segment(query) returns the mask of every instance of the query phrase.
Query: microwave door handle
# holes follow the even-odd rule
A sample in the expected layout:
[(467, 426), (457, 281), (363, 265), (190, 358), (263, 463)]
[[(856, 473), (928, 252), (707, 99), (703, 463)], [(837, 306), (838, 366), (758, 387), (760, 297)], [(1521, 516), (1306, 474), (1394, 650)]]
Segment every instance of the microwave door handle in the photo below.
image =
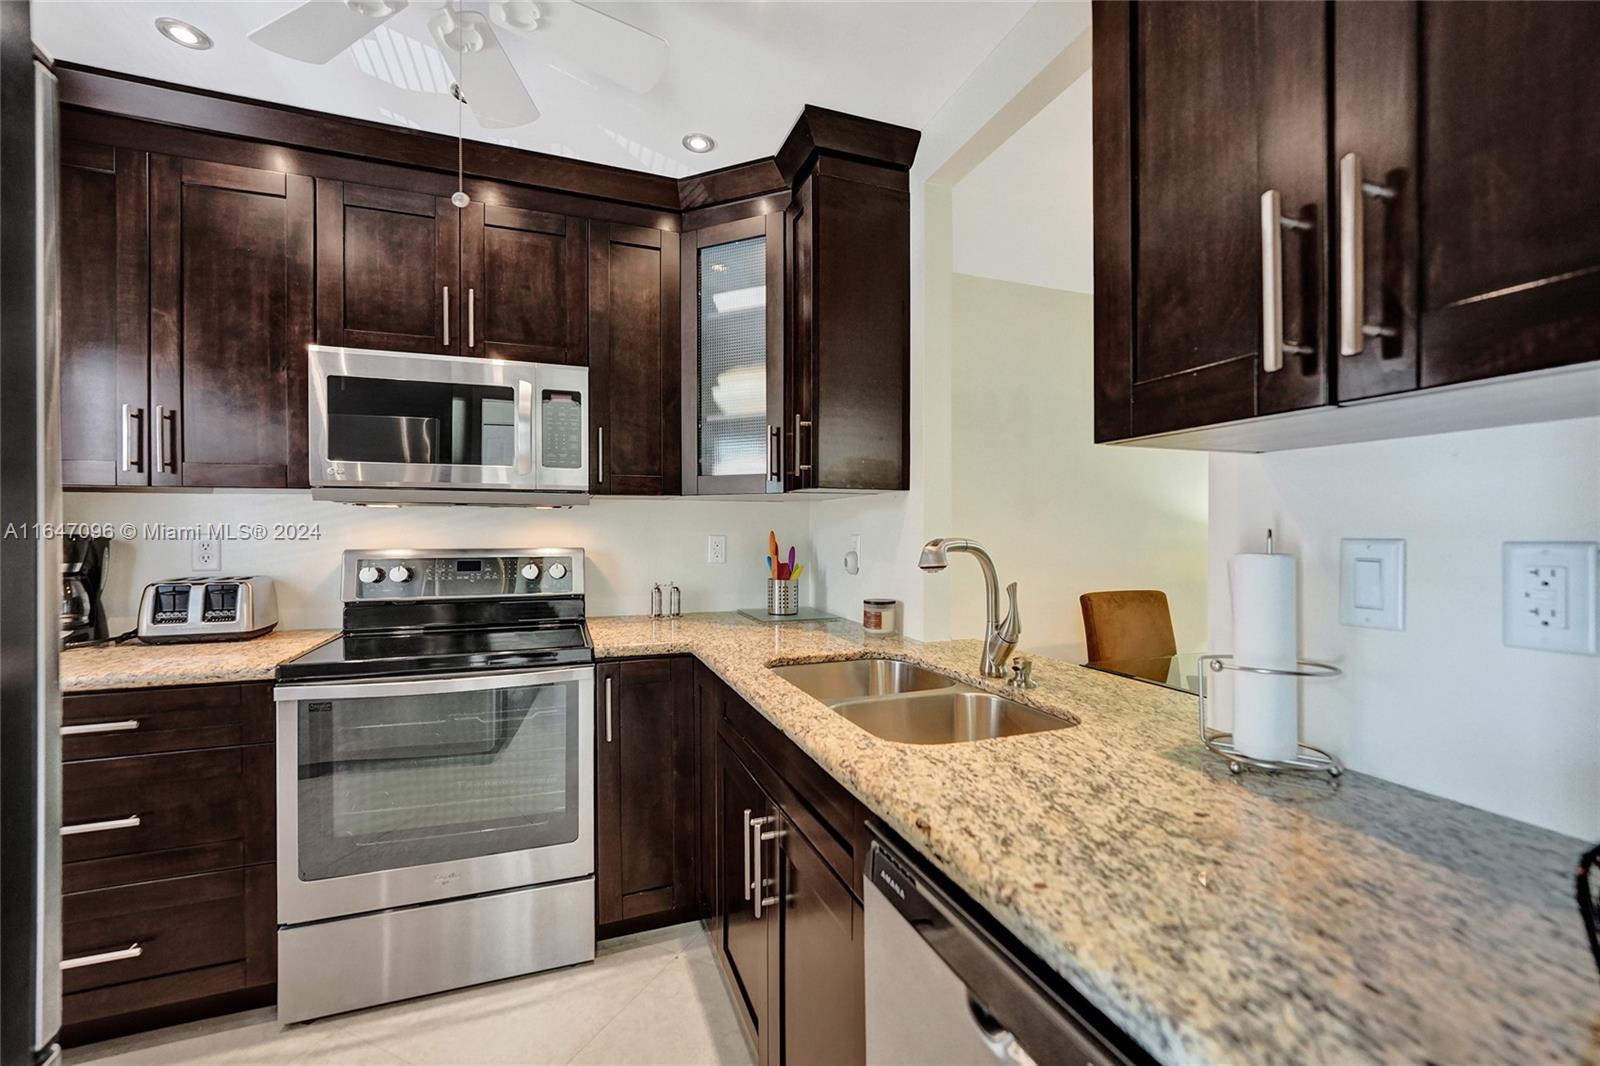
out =
[(534, 462), (533, 456), (535, 431), (534, 422), (534, 387), (531, 381), (521, 379), (517, 384), (516, 414), (514, 435), (515, 441), (515, 461), (517, 473), (525, 475), (532, 473)]

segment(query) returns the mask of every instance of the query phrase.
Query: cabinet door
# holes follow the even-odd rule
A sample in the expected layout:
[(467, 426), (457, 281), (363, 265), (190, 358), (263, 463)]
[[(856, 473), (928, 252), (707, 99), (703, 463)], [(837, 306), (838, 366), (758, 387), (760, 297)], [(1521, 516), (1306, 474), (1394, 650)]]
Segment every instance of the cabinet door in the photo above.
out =
[[(726, 741), (719, 741), (718, 845), (719, 922), (716, 947), (735, 988), (741, 1016), (763, 1063), (771, 1062), (772, 1033), (778, 1026), (778, 926), (769, 907), (756, 914), (755, 865), (757, 850), (751, 837), (763, 828), (770, 828), (778, 811)], [(777, 879), (764, 868), (761, 879), (769, 891)], [(772, 854), (772, 848), (762, 848), (763, 856)]]
[(474, 200), (461, 214), (462, 303), (458, 320), (463, 323), (460, 354), (509, 359), (582, 365), (586, 362), (584, 288), (584, 220)]
[(782, 492), (785, 407), (783, 217), (775, 213), (713, 226), (683, 234), (681, 260), (683, 281), (681, 305), (682, 353), (681, 393), (685, 404), (682, 415), (683, 492), (688, 495)]
[(679, 237), (676, 233), (616, 224), (592, 224), (590, 258), (589, 349), (592, 447), (591, 491), (599, 495), (671, 495), (680, 492), (680, 368), (678, 323)]
[[(1127, 3), (1107, 0), (1094, 5), (1096, 440), (1126, 439), (1320, 405), (1327, 402), (1326, 253), (1328, 240), (1326, 138), (1326, 6), (1317, 4), (1214, 2)], [(1274, 242), (1281, 248), (1281, 267), (1270, 277), (1279, 290), (1281, 366), (1269, 359), (1264, 340), (1264, 249)], [(1262, 202), (1274, 190), (1281, 202), (1275, 219)]]
[[(151, 420), (152, 484), (221, 487), (284, 487), (291, 484), (291, 440), (305, 440), (305, 349), (313, 334), (312, 183), (309, 177), (157, 155), (151, 159)], [(299, 462), (295, 483), (303, 484), (304, 462)]]
[(782, 917), (782, 1062), (789, 1064), (833, 1064), (840, 1066), (865, 1063), (864, 936), (862, 907), (793, 823), (785, 819), (781, 841), (785, 875)]
[(793, 318), (788, 356), (790, 417), (786, 423), (788, 487), (800, 489), (899, 490), (909, 485), (909, 196), (906, 172), (823, 156), (797, 190), (788, 210)]
[(1335, 159), (1358, 152), (1366, 180), (1390, 188), (1393, 199), (1365, 198), (1362, 323), (1397, 331), (1394, 337), (1365, 337), (1360, 355), (1341, 362), (1340, 399), (1449, 384), (1600, 359), (1600, 211), (1596, 210), (1594, 176), (1600, 169), (1600, 72), (1592, 54), (1600, 33), (1600, 5), (1563, 3), (1489, 4), (1335, 4), (1335, 54), (1340, 56), (1335, 101)]
[(445, 198), (425, 193), (317, 179), (317, 338), (321, 344), (383, 350), (440, 354), (464, 354), (459, 234), (461, 212)]
[(66, 140), (61, 147), (61, 404), (62, 482), (65, 487), (149, 484), (148, 380), (149, 248), (147, 155), (142, 152)]
[(596, 772), (598, 807), (597, 917), (601, 925), (691, 914), (697, 897), (694, 872), (697, 820), (696, 729), (692, 681), (692, 659), (640, 659), (600, 665)]

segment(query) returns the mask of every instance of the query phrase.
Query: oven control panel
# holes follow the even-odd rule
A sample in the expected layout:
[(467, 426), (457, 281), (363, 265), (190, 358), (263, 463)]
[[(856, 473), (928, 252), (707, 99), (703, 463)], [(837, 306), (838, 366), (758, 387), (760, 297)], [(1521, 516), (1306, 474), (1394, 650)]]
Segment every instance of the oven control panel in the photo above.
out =
[(583, 594), (584, 556), (582, 549), (559, 548), (504, 551), (445, 550), (430, 552), (373, 549), (344, 552), (344, 601), (373, 601), (444, 600), (483, 598), (572, 596)]

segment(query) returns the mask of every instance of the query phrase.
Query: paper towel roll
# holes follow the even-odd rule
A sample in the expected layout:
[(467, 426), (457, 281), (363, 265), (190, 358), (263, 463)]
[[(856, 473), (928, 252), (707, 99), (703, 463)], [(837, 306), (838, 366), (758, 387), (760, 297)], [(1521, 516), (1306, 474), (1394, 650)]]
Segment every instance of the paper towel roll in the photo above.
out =
[[(1296, 559), (1289, 554), (1236, 554), (1231, 561), (1232, 602), (1234, 631), (1233, 658), (1237, 665), (1294, 670), (1297, 658)], [(1296, 755), (1299, 735), (1298, 678), (1240, 671), (1234, 673), (1233, 743), (1241, 754), (1260, 759), (1283, 760)]]

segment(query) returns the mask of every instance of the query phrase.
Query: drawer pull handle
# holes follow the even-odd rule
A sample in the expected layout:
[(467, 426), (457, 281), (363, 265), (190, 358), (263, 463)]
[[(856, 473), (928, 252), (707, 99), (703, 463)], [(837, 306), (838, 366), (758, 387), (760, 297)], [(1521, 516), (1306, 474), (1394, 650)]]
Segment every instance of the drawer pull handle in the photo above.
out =
[(62, 837), (128, 828), (135, 828), (141, 826), (141, 816), (134, 814), (122, 818), (61, 826), (60, 833)]
[(140, 720), (124, 720), (61, 726), (60, 735), (64, 737), (73, 736), (137, 731), (140, 726)]
[(144, 953), (141, 944), (136, 942), (125, 948), (94, 954), (65, 959), (59, 963), (60, 969), (64, 971), (79, 968), (138, 958)]

